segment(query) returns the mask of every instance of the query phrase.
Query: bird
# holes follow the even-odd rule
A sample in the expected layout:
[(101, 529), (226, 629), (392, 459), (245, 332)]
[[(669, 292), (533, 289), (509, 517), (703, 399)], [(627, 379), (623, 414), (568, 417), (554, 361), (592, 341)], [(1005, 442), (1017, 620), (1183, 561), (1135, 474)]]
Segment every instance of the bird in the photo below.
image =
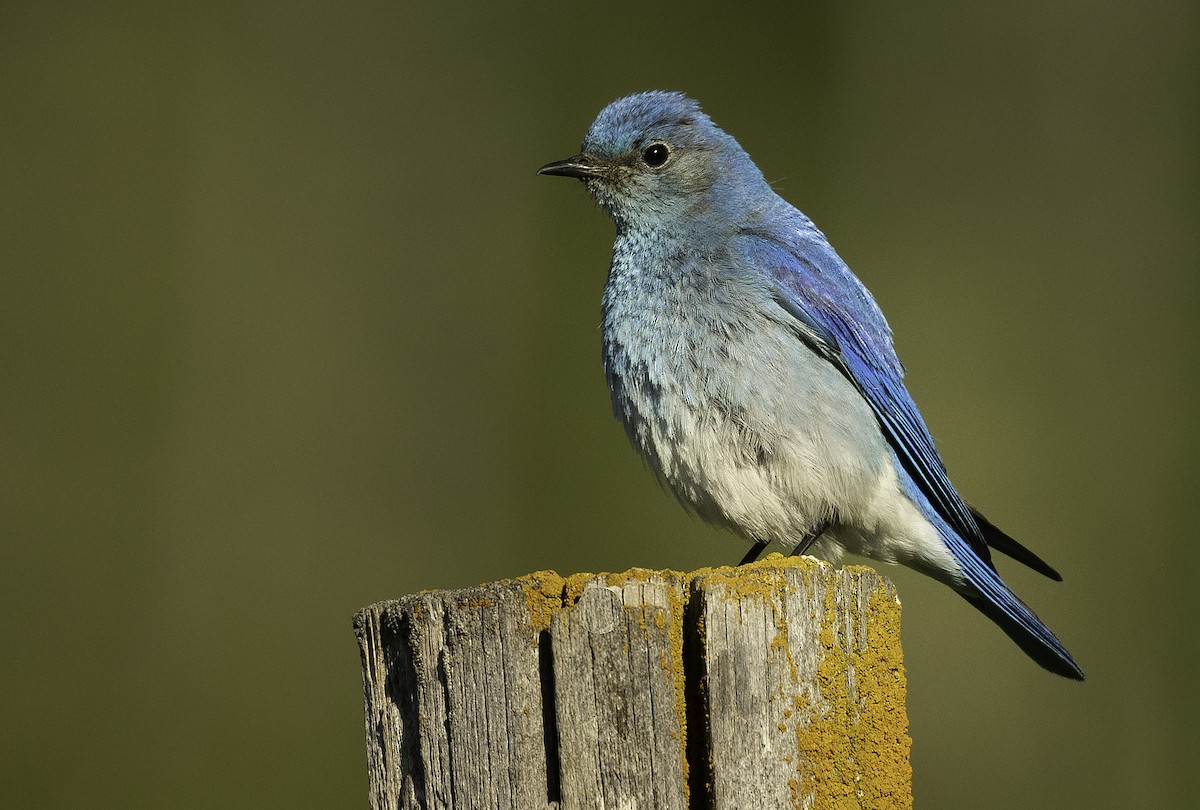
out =
[(903, 564), (947, 585), (1001, 628), (1037, 665), (1069, 679), (1083, 680), (1084, 674), (1062, 643), (1002, 580), (991, 558), (992, 548), (1058, 582), (1058, 571), (990, 522), (957, 492), (906, 385), (890, 327), (871, 294), (808, 217), (779, 196), (737, 140), (717, 126), (695, 100), (680, 92), (656, 90), (624, 96), (604, 107), (587, 130), (579, 154), (543, 165), (537, 173), (578, 179), (616, 225), (613, 252), (602, 298), (602, 355), (614, 412), (649, 469), (688, 511), (751, 542), (742, 564), (754, 561), (771, 542), (794, 554), (810, 553), (837, 565), (847, 552), (889, 564)]

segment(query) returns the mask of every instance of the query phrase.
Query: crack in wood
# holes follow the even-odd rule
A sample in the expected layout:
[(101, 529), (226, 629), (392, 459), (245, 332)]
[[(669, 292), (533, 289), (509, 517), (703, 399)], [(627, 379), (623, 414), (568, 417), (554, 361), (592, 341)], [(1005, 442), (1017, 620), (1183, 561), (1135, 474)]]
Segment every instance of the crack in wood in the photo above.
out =
[(459, 591), (424, 593), (367, 607), (355, 617), (363, 669), (371, 807), (431, 810), (445, 808), (640, 808), (644, 810), (721, 810), (738, 807), (912, 807), (898, 601), (891, 584), (866, 568), (838, 570), (810, 559), (771, 557), (743, 568), (706, 569), (686, 574), (635, 569), (624, 574), (559, 576), (551, 571)]

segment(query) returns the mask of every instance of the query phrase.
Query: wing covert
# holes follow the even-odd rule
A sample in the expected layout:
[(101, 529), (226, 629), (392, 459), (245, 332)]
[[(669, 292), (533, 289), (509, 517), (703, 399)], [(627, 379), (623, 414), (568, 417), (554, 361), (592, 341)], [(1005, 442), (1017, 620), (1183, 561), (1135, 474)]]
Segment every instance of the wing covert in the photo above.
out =
[(990, 552), (966, 503), (954, 488), (928, 430), (902, 380), (903, 369), (892, 346), (890, 329), (868, 292), (817, 231), (810, 235), (801, 233), (797, 246), (782, 244), (761, 233), (745, 234), (758, 243), (751, 248), (757, 264), (769, 273), (776, 302), (800, 324), (800, 336), (818, 354), (836, 366), (866, 399), (897, 456), (939, 515), (991, 566)]

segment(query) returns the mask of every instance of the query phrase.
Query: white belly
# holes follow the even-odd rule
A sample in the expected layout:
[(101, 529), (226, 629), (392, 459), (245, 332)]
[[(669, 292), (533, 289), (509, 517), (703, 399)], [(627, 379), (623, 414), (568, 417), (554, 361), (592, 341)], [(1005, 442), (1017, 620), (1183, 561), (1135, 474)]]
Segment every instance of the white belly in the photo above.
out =
[[(900, 487), (889, 447), (868, 404), (838, 370), (783, 330), (758, 331), (759, 344), (740, 356), (755, 358), (753, 363), (729, 363), (740, 355), (735, 341), (713, 356), (691, 345), (650, 354), (644, 362), (633, 364), (609, 363), (615, 408), (633, 443), (653, 471), (684, 505), (706, 520), (754, 541), (774, 542), (789, 550), (816, 526), (831, 523), (811, 552), (835, 563), (848, 551), (887, 563), (901, 563), (949, 581), (958, 578), (958, 568), (939, 536)], [(762, 334), (777, 335), (777, 345), (763, 346)]]

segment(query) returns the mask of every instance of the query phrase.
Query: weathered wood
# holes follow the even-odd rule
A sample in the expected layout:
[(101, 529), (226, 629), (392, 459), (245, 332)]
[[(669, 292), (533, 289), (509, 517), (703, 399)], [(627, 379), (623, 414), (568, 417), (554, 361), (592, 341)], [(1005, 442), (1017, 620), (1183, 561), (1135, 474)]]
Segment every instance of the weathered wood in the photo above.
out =
[(530, 617), (524, 585), (510, 581), (457, 591), (418, 594), (365, 609), (355, 619), (364, 669), (372, 808), (540, 807), (546, 804), (547, 782), (539, 656), (539, 629)]
[(367, 607), (354, 618), (363, 661), (371, 806), (375, 808), (558, 808), (675, 808), (910, 807), (911, 803), (904, 674), (899, 639), (899, 605), (892, 585), (867, 568), (835, 569), (814, 559), (773, 557), (752, 565), (687, 573), (635, 570), (623, 574), (562, 577), (548, 571), (460, 591), (423, 593)]
[(585, 578), (578, 594), (568, 592), (566, 602), (573, 603), (552, 615), (550, 637), (554, 660), (554, 691), (559, 750), (562, 807), (590, 809), (638, 807), (686, 810), (684, 786), (683, 689), (678, 626), (673, 620), (683, 602), (684, 586), (678, 575), (671, 572), (633, 572), (629, 575)]
[(841, 569), (781, 566), (750, 577), (726, 570), (693, 578), (693, 600), (698, 602), (706, 661), (704, 687), (709, 728), (711, 805), (718, 808), (853, 807), (892, 808), (911, 807), (911, 777), (902, 656), (899, 641), (899, 607), (893, 585), (868, 568)]

